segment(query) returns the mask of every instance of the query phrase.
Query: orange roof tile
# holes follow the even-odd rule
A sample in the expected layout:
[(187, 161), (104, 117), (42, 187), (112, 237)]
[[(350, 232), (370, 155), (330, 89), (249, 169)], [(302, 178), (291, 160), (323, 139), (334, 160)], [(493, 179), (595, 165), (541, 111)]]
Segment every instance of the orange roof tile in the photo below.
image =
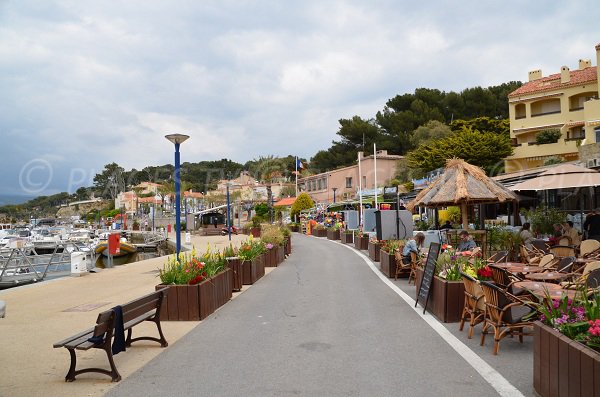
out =
[(509, 98), (517, 96), (540, 92), (553, 91), (564, 88), (597, 81), (597, 68), (593, 66), (580, 70), (576, 70), (570, 71), (570, 81), (567, 83), (561, 83), (561, 78), (560, 73), (551, 75), (529, 82), (512, 92), (508, 96)]
[(183, 193), (184, 197), (195, 198), (201, 198), (205, 196), (200, 192), (194, 192), (184, 191)]
[(296, 199), (296, 197), (287, 197), (289, 198), (284, 198), (274, 203), (274, 206), (292, 206)]

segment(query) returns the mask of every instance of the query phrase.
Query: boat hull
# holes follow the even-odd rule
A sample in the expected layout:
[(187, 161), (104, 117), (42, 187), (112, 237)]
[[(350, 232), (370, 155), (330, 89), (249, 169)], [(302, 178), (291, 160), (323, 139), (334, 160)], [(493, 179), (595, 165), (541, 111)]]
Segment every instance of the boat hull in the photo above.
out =
[[(117, 257), (128, 255), (136, 252), (137, 250), (136, 246), (121, 241), (120, 246), (120, 252), (112, 256)], [(95, 248), (95, 253), (103, 255), (108, 256), (108, 242), (102, 242), (97, 244)]]

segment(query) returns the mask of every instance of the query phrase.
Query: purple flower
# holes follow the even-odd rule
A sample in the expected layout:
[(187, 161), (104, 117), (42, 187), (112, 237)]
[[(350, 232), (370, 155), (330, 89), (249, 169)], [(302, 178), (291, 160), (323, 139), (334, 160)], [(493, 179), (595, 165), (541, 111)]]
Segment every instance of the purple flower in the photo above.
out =
[(266, 246), (266, 248), (270, 250), (271, 249), (273, 248), (273, 244), (269, 243), (267, 243)]

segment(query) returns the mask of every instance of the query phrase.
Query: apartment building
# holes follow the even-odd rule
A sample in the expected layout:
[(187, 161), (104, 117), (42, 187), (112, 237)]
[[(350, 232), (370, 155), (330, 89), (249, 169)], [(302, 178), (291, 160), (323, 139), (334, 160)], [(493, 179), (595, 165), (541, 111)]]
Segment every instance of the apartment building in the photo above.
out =
[[(331, 203), (346, 200), (356, 199), (359, 188), (359, 170), (358, 164), (298, 179), (298, 186), (300, 191), (306, 191), (316, 203)], [(375, 181), (375, 155), (364, 156), (363, 152), (358, 152), (361, 162), (362, 191), (370, 190), (373, 192), (375, 188), (382, 188), (391, 179), (395, 176), (397, 162), (405, 157), (401, 156), (388, 154), (386, 150), (377, 151), (376, 159), (377, 169), (377, 181)]]
[[(571, 70), (566, 66), (560, 67), (560, 72), (544, 77), (541, 70), (530, 71), (528, 82), (508, 95), (509, 103), (510, 133), (515, 153), (505, 159), (505, 171), (509, 173), (542, 166), (547, 159), (556, 157), (564, 161), (587, 160), (581, 158), (580, 153), (586, 153), (583, 157), (594, 158), (594, 153), (598, 153), (600, 167), (600, 148), (597, 144), (600, 140), (600, 105), (598, 84), (600, 72), (598, 66), (592, 66), (591, 59), (580, 59), (577, 70)], [(596, 47), (596, 65), (600, 64), (600, 43)], [(545, 134), (546, 137), (554, 135), (555, 139), (542, 139)]]

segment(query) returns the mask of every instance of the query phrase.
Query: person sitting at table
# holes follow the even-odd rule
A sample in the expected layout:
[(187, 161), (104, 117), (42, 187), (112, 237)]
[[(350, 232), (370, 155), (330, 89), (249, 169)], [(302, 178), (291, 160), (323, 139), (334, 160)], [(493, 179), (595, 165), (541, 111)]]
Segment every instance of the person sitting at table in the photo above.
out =
[(462, 230), (459, 234), (460, 241), (458, 247), (456, 248), (456, 252), (471, 251), (478, 246), (476, 245), (475, 241), (474, 241), (466, 230)]
[(452, 225), (449, 220), (446, 220), (445, 224), (440, 227), (440, 230), (448, 229), (452, 229)]
[(402, 261), (406, 264), (411, 263), (411, 257), (410, 253), (413, 252), (418, 256), (420, 252), (420, 248), (422, 248), (424, 243), (425, 237), (424, 233), (419, 232), (413, 237), (409, 239), (404, 246), (402, 253)]
[(523, 245), (528, 249), (532, 249), (533, 245), (532, 242), (534, 238), (533, 235), (530, 230), (530, 224), (529, 222), (525, 222), (522, 226), (521, 232), (519, 234), (520, 237), (523, 242)]
[(564, 236), (569, 237), (572, 245), (579, 246), (581, 242), (581, 240), (579, 234), (577, 230), (573, 228), (573, 223), (572, 221), (568, 221), (564, 223), (563, 228), (563, 235), (560, 237)]

